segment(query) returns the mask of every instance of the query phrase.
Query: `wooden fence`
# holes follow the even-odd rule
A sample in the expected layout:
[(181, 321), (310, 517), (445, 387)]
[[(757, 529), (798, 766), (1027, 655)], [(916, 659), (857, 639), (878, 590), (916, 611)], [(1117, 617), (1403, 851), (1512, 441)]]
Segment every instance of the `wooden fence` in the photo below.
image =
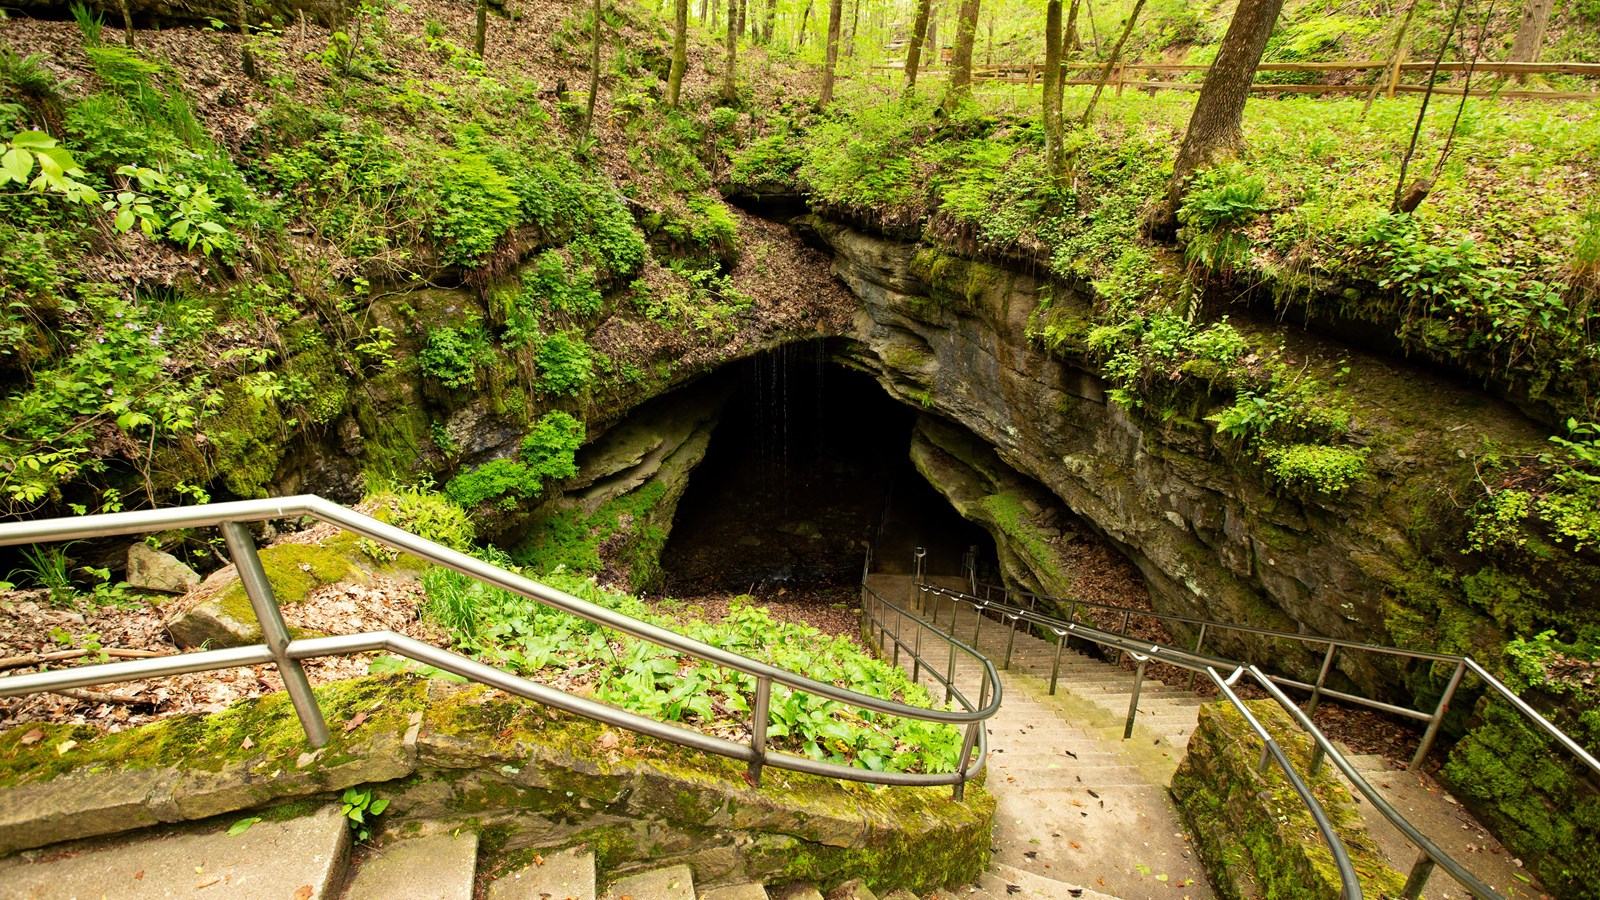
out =
[[(1379, 71), (1382, 81), (1378, 87), (1391, 99), (1398, 93), (1422, 93), (1428, 90), (1426, 85), (1400, 83), (1403, 72), (1428, 72), (1434, 67), (1431, 62), (1401, 62), (1399, 66), (1385, 60), (1350, 62), (1264, 63), (1257, 67), (1257, 72), (1303, 72), (1322, 73)], [(1156, 90), (1200, 90), (1200, 81), (1150, 80), (1166, 73), (1173, 75), (1210, 71), (1208, 65), (1120, 63), (1114, 67), (1106, 84), (1120, 95), (1125, 88)], [(1578, 63), (1462, 62), (1450, 61), (1439, 64), (1439, 72), (1459, 73), (1471, 69), (1474, 75), (1525, 75), (1530, 74), (1573, 75), (1600, 79), (1600, 63)], [(973, 67), (973, 80), (1031, 85), (1042, 84), (1045, 66), (1041, 63)], [(1600, 91), (1576, 91), (1472, 89), (1470, 96), (1514, 99), (1573, 100), (1600, 99)], [(1264, 93), (1369, 93), (1375, 85), (1369, 84), (1254, 84), (1251, 90)], [(1104, 64), (1063, 62), (1064, 73), (1079, 75), (1065, 80), (1068, 85), (1097, 85)], [(1462, 89), (1436, 85), (1432, 93), (1439, 95), (1461, 96)], [(876, 69), (903, 72), (903, 66), (881, 66)]]

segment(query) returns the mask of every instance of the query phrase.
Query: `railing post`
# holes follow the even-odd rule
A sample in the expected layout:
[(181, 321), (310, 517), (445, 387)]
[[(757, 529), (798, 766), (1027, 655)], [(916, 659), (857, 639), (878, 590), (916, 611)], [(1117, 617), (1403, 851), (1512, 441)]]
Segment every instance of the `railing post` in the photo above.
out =
[(973, 604), (976, 617), (974, 631), (973, 648), (981, 650), (979, 643), (979, 638), (981, 631), (981, 626), (983, 619), (983, 610), (978, 604)]
[(1058, 678), (1062, 654), (1066, 639), (1066, 632), (1061, 632), (1057, 634), (1058, 639), (1057, 648), (1054, 657), (1048, 694), (1052, 696), (1056, 694)]
[(913, 683), (920, 683), (921, 649), (923, 627), (921, 621), (915, 624), (915, 633), (914, 644), (912, 652), (914, 661), (913, 666)]
[[(964, 786), (968, 764), (977, 741), (978, 734), (977, 729), (984, 726), (984, 722), (970, 722), (965, 732), (958, 762), (958, 772), (960, 779), (955, 784), (953, 790), (953, 798), (958, 801), (964, 799)], [(980, 708), (985, 704), (980, 703)]]
[(1017, 628), (1020, 617), (1013, 616), (1012, 619), (1002, 668), (1006, 670), (1010, 668)]
[(1126, 720), (1123, 739), (1127, 740), (1131, 738), (1135, 723), (1147, 659), (1136, 655), (1137, 664), (1132, 692)]
[(919, 589), (924, 583), (924, 558), (927, 550), (919, 545), (914, 552), (914, 567), (911, 600), (914, 606), (919, 596)]
[(263, 633), (263, 641), (271, 652), (297, 715), (311, 745), (319, 748), (328, 744), (329, 734), (325, 720), (300, 662), (288, 656), (287, 650), (290, 640), (282, 615), (260, 561), (255, 544), (246, 526), (237, 522), (224, 522), (221, 528), (228, 550)]
[(949, 653), (948, 668), (946, 682), (946, 692), (945, 703), (948, 704), (953, 700), (953, 685), (955, 676), (956, 664), (956, 646), (953, 640), (949, 644)]
[(1455, 693), (1464, 675), (1466, 663), (1464, 659), (1459, 661), (1453, 673), (1419, 744), (1418, 749), (1411, 762), (1410, 770), (1419, 771), (1429, 752)]
[(1435, 865), (1431, 857), (1424, 853), (1420, 855), (1409, 874), (1402, 890), (1402, 897), (1406, 900), (1418, 900), (1422, 893)]
[[(1125, 611), (1120, 629), (1118, 633), (1121, 637), (1126, 637), (1131, 617), (1131, 611)], [(1116, 660), (1114, 664), (1119, 667), (1125, 655), (1122, 649), (1118, 647)]]
[(903, 613), (896, 607), (896, 632), (893, 638), (893, 665), (899, 666), (900, 650), (901, 642), (900, 637), (903, 626)]
[(766, 753), (766, 737), (769, 721), (771, 686), (771, 678), (766, 676), (758, 676), (754, 707), (752, 711), (752, 736), (751, 745), (755, 755), (749, 764), (748, 770), (751, 782), (756, 787), (760, 786)]
[[(1207, 632), (1208, 623), (1201, 622), (1193, 652), (1199, 654), (1203, 645)], [(1188, 683), (1187, 690), (1193, 691), (1198, 671), (1191, 670)]]
[(1313, 716), (1320, 701), (1320, 696), (1337, 650), (1337, 645), (1330, 641), (1318, 676), (1304, 710), (1308, 718)]

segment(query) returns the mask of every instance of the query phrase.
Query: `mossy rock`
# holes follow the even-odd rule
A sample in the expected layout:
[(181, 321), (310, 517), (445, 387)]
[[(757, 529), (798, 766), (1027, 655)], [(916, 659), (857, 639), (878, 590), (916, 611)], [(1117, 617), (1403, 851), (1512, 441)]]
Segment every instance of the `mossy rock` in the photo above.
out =
[[(1258, 771), (1262, 742), (1237, 709), (1223, 701), (1203, 706), (1186, 755), (1173, 778), (1172, 790), (1218, 895), (1230, 900), (1340, 896), (1342, 884), (1332, 855), (1303, 802), (1277, 765)], [(1404, 878), (1390, 866), (1367, 831), (1348, 791), (1326, 765), (1317, 775), (1305, 778), (1349, 853), (1366, 897), (1400, 896)], [(1283, 747), (1298, 772), (1309, 772), (1310, 743), (1274, 700), (1247, 701), (1252, 713)]]
[[(261, 549), (258, 556), (279, 605), (301, 604), (315, 589), (333, 584), (346, 583), (367, 584), (374, 573), (394, 575), (419, 572), (426, 565), (416, 558), (405, 554), (393, 561), (376, 561), (361, 550), (359, 539), (354, 534), (342, 533), (321, 543), (281, 543)], [(184, 649), (245, 646), (262, 642), (262, 632), (248, 597), (231, 566), (211, 575), (203, 589), (212, 589), (211, 598), (194, 605), (169, 621), (166, 625), (175, 643)], [(290, 637), (304, 636), (293, 628)]]

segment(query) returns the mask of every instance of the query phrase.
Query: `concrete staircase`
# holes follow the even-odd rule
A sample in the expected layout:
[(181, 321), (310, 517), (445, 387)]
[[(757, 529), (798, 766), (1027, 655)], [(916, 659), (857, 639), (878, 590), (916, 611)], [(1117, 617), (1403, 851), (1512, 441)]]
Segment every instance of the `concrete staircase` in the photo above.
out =
[[(1191, 692), (1146, 677), (1132, 739), (1122, 739), (1134, 675), (1070, 649), (1063, 651), (1057, 693), (1050, 697), (1047, 686), (1057, 647), (1018, 630), (1011, 648), (1011, 667), (1000, 673), (1004, 691), (1002, 708), (990, 722), (987, 788), (998, 803), (992, 867), (976, 882), (944, 900), (1068, 900), (1072, 898), (1141, 897), (1208, 898), (1214, 896), (1167, 788), (1196, 722), (1202, 700)], [(915, 610), (926, 619), (937, 613), (940, 626), (970, 644), (977, 629), (977, 649), (1000, 665), (1011, 637), (1006, 625), (986, 618), (980, 629), (971, 606), (957, 604), (953, 626), (950, 600)], [(909, 577), (874, 575), (868, 584), (902, 607), (912, 598)], [(975, 701), (981, 669), (958, 656), (956, 684)], [(924, 639), (928, 657), (942, 665), (948, 660), (942, 643)], [(924, 671), (920, 680), (940, 700), (944, 690)], [(913, 662), (902, 652), (900, 663), (910, 673)]]
[(228, 835), (229, 821), (155, 830), (109, 839), (82, 841), (24, 853), (0, 861), (0, 900), (44, 900), (48, 898), (225, 898), (239, 900), (470, 900), (476, 896), (497, 900), (769, 900), (764, 886), (755, 883), (723, 884), (698, 893), (690, 867), (677, 865), (627, 873), (606, 886), (598, 880), (594, 854), (584, 849), (558, 849), (530, 855), (527, 862), (507, 871), (479, 874), (478, 835), (463, 829), (397, 837), (351, 851), (350, 829), (334, 803), (309, 814), (279, 822), (258, 821), (243, 833)]

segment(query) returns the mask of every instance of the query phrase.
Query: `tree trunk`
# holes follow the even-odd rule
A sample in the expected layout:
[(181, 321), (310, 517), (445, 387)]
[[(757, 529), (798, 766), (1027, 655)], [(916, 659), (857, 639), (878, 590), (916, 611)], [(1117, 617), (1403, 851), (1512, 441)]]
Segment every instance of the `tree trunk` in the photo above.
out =
[(485, 0), (478, 0), (476, 7), (476, 12), (474, 38), (474, 52), (478, 59), (482, 59), (485, 51), (487, 18), (487, 6)]
[(830, 0), (828, 32), (823, 79), (819, 99), (819, 105), (825, 107), (832, 102), (836, 67), (838, 56), (838, 46), (842, 21), (842, 0)]
[(674, 15), (674, 27), (672, 56), (668, 82), (669, 103), (674, 108), (679, 107), (682, 80), (686, 71), (687, 61), (686, 49), (689, 0), (675, 0)]
[(797, 41), (797, 48), (803, 49), (806, 43), (808, 36), (809, 19), (814, 4), (814, 0), (808, 0), (804, 9), (800, 25)]
[[(1081, 0), (1072, 0), (1069, 11), (1059, 52), (1059, 60), (1063, 65), (1081, 45), (1076, 25)], [(1055, 102), (1059, 117), (1064, 109), (1064, 89), (1068, 80), (1066, 71), (1063, 67), (1055, 84)]]
[(914, 92), (919, 67), (922, 63), (925, 36), (929, 28), (931, 9), (931, 0), (918, 0), (916, 15), (909, 38), (908, 52), (905, 67), (905, 91), (908, 96)]
[(764, 45), (770, 45), (773, 39), (776, 24), (778, 5), (778, 0), (767, 0), (761, 40)]
[(1118, 63), (1122, 49), (1135, 26), (1145, 0), (1136, 0), (1124, 30), (1114, 47), (1094, 90), (1092, 97), (1083, 114), (1079, 128), (1087, 128), (1094, 109), (1112, 72)]
[(942, 49), (938, 42), (938, 24), (937, 20), (938, 2), (931, 2), (930, 7), (930, 16), (926, 35), (924, 40), (923, 69), (927, 70), (942, 60)]
[(970, 95), (972, 60), (981, 0), (962, 0), (958, 16), (949, 84), (944, 104), (948, 109)]
[(1156, 209), (1149, 224), (1152, 234), (1167, 238), (1175, 233), (1177, 212), (1190, 176), (1198, 169), (1208, 164), (1217, 153), (1234, 149), (1242, 142), (1242, 117), (1256, 71), (1283, 4), (1283, 0), (1240, 0), (1215, 61), (1202, 88), (1174, 165), (1174, 172), (1165, 202)]
[[(135, 43), (134, 30), (128, 0), (118, 0), (123, 24), (125, 46), (130, 49), (135, 49)], [(240, 7), (240, 21), (241, 33), (245, 22), (242, 3)]]
[(1100, 50), (1096, 22), (1093, 11), (1092, 0), (1084, 0), (1084, 5), (1090, 25), (1091, 37), (1091, 47), (1096, 60), (1100, 55)]
[(848, 59), (853, 59), (855, 50), (856, 37), (859, 25), (860, 0), (852, 0), (852, 18), (851, 25), (844, 39), (844, 56)]
[[(592, 11), (593, 19), (590, 64), (589, 93), (584, 123), (584, 134), (587, 135), (592, 129), (600, 80), (600, 65), (602, 29), (601, 0), (594, 0)], [(480, 2), (480, 18), (485, 8)]]
[(700, 0), (698, 18), (701, 23), (705, 23), (709, 14), (709, 0)]
[(1508, 56), (1508, 61), (1525, 62), (1534, 62), (1538, 60), (1541, 52), (1547, 26), (1554, 4), (1554, 0), (1524, 0), (1523, 6), (1516, 34)]
[(726, 51), (724, 77), (722, 96), (725, 101), (732, 102), (737, 98), (736, 80), (737, 42), (742, 30), (739, 20), (738, 0), (728, 0), (727, 8)]
[(236, 6), (237, 12), (237, 25), (241, 38), (240, 46), (242, 67), (247, 78), (254, 80), (259, 79), (259, 72), (250, 39), (247, 9), (247, 0), (237, 0)]
[(1060, 172), (1062, 157), (1062, 131), (1060, 83), (1062, 79), (1061, 60), (1061, 45), (1062, 17), (1061, 0), (1048, 0), (1046, 14), (1045, 37), (1045, 50), (1042, 111), (1047, 166), (1052, 173)]
[(744, 34), (747, 22), (747, 14), (748, 0), (736, 0), (736, 2), (730, 9), (736, 10), (736, 16), (735, 37), (736, 39)]

